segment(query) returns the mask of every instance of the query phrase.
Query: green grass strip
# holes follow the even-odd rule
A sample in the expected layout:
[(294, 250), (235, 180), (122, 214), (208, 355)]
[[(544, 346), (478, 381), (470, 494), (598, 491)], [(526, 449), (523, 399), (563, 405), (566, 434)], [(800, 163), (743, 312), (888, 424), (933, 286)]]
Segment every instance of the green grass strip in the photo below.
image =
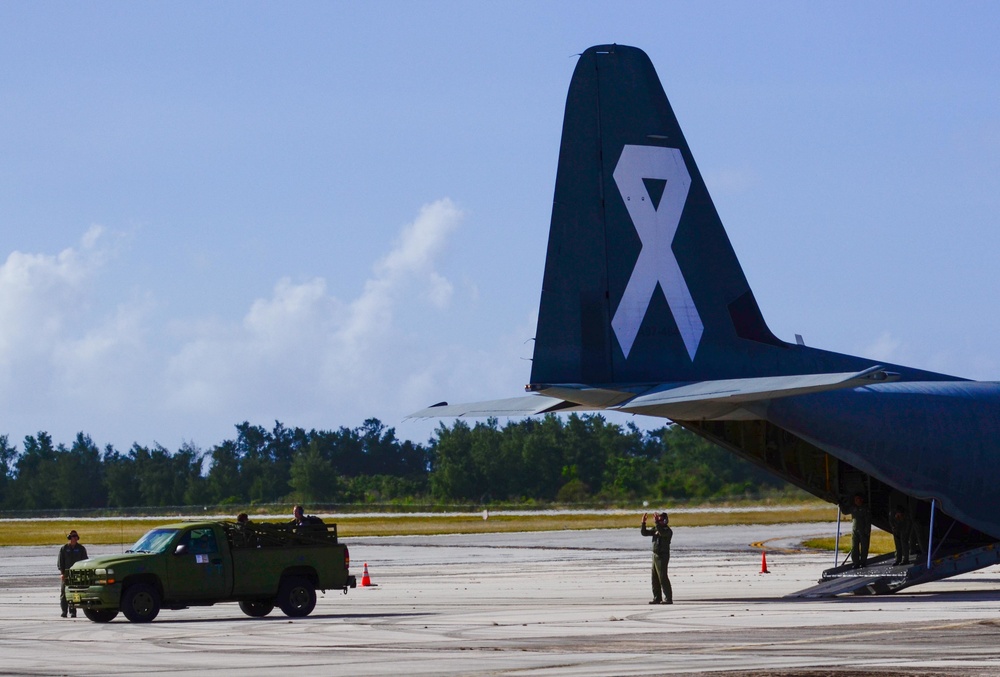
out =
[[(345, 539), (367, 536), (456, 534), (597, 529), (638, 528), (642, 513), (595, 512), (588, 513), (555, 514), (551, 512), (512, 515), (499, 512), (490, 514), (489, 519), (484, 521), (481, 513), (454, 515), (376, 515), (355, 516), (347, 515), (323, 516), (326, 521), (337, 523), (340, 537)], [(73, 519), (75, 518), (9, 520), (0, 521), (0, 546), (58, 545), (64, 543), (69, 529), (77, 529), (83, 544), (131, 544), (150, 529), (160, 525), (181, 520), (174, 517), (146, 518), (112, 518)], [(832, 505), (817, 502), (803, 505), (777, 506), (763, 512), (748, 510), (743, 506), (724, 508), (713, 506), (697, 512), (675, 511), (671, 513), (671, 526), (708, 526), (750, 524), (767, 524), (836, 521), (838, 512)], [(284, 519), (271, 516), (254, 516), (250, 518), (262, 521), (280, 521)]]

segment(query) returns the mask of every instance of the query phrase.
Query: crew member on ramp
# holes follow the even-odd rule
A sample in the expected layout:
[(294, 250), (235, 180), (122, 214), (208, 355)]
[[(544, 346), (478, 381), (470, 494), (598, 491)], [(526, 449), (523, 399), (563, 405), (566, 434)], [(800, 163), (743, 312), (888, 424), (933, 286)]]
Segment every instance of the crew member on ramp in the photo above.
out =
[(858, 569), (866, 567), (870, 540), (871, 526), (871, 512), (863, 494), (857, 492), (853, 498), (853, 503), (851, 507), (852, 523), (852, 545), (851, 556), (853, 569)]

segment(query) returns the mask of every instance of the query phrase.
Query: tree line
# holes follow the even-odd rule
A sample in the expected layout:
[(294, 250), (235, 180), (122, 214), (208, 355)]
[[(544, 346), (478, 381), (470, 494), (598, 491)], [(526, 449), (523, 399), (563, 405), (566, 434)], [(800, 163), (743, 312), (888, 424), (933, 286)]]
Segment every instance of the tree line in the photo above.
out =
[(245, 505), (289, 502), (355, 504), (406, 502), (434, 503), (563, 502), (704, 499), (768, 493), (784, 489), (784, 482), (675, 425), (648, 431), (609, 423), (600, 415), (549, 416), (500, 424), (493, 419), (471, 425), (463, 421), (440, 425), (426, 445), (398, 439), (394, 430), (373, 417), (358, 427), (319, 431), (290, 428), (277, 421), (270, 430), (247, 422), (236, 425), (236, 436), (205, 451), (188, 442), (172, 451), (160, 445), (134, 445), (126, 452), (107, 445), (102, 449), (81, 431), (70, 445), (55, 443), (46, 431), (25, 437), (20, 449), (0, 434), (0, 508), (7, 510), (91, 509), (170, 506)]

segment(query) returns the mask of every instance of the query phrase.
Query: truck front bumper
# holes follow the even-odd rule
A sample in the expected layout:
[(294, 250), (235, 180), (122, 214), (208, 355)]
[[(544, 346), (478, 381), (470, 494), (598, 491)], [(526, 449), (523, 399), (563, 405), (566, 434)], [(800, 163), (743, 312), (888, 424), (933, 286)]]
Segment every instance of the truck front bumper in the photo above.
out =
[(85, 587), (67, 587), (66, 592), (67, 601), (75, 608), (92, 609), (119, 609), (122, 587), (121, 582), (110, 585), (97, 585)]

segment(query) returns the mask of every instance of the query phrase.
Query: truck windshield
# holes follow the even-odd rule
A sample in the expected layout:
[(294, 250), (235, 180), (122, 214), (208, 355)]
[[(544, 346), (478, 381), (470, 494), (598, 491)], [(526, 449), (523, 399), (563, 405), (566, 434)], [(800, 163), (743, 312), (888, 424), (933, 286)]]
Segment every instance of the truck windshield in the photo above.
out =
[(178, 532), (178, 529), (153, 529), (140, 538), (127, 552), (150, 553), (162, 553), (166, 550)]

